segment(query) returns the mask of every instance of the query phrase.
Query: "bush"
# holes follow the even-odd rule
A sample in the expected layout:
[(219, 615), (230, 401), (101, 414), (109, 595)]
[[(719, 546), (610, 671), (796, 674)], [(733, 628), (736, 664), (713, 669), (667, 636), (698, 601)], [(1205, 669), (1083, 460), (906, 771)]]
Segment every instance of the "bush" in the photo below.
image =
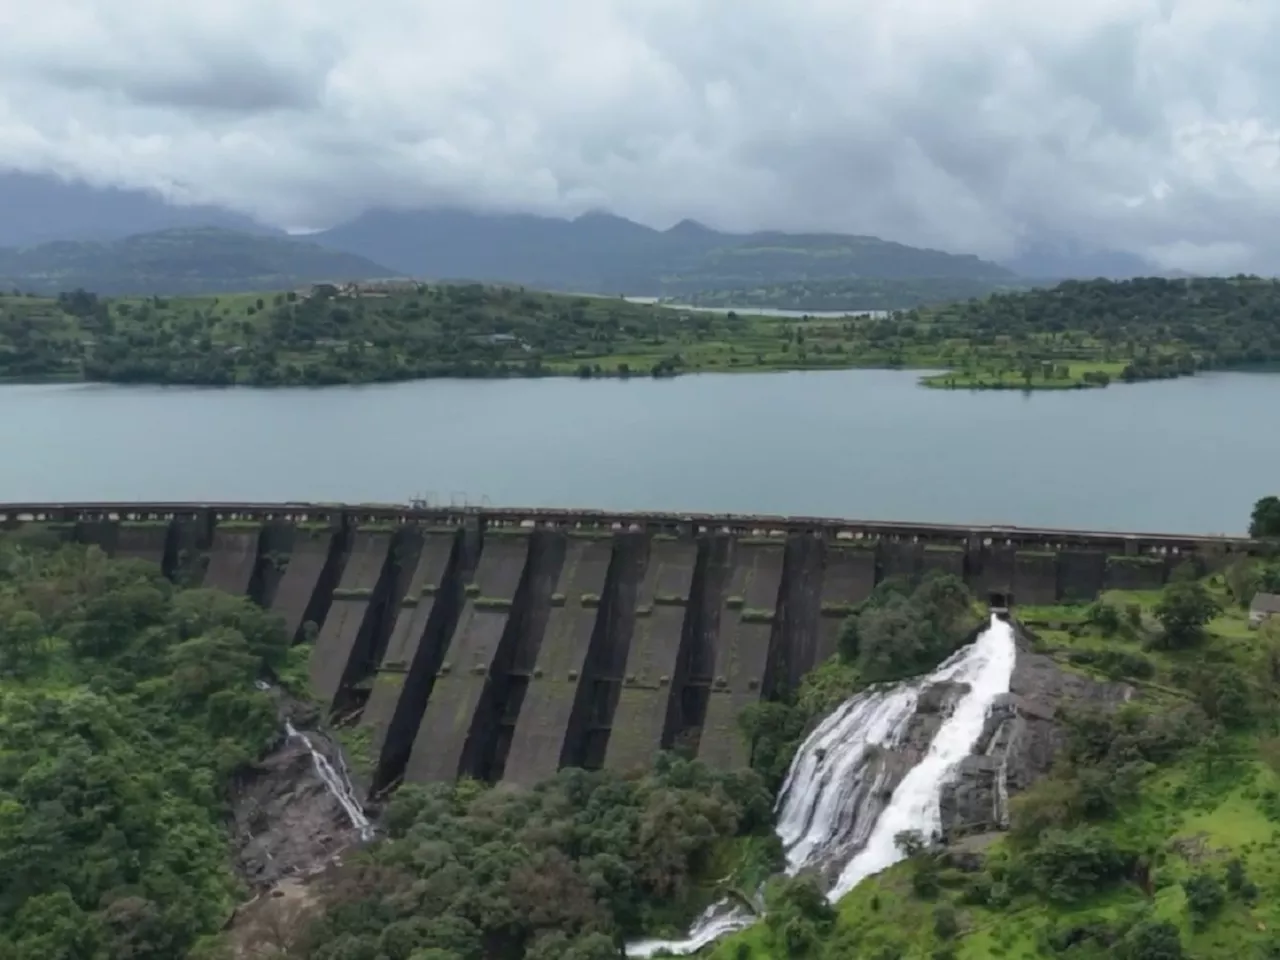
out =
[(1194, 929), (1203, 929), (1223, 907), (1226, 897), (1221, 883), (1209, 873), (1200, 872), (1182, 883), (1187, 905)]
[(961, 580), (953, 575), (931, 573), (913, 591), (907, 582), (894, 578), (882, 582), (841, 628), (840, 653), (843, 658), (856, 664), (862, 680), (867, 683), (897, 680), (931, 669), (956, 650), (980, 623), (972, 612), (973, 598)]
[(1218, 722), (1228, 729), (1240, 729), (1249, 726), (1254, 721), (1254, 710), (1250, 695), (1253, 685), (1250, 679), (1243, 671), (1231, 664), (1201, 665), (1191, 676), (1190, 683), (1198, 703), (1209, 718)]
[(1156, 672), (1154, 663), (1148, 658), (1140, 654), (1124, 650), (1105, 649), (1101, 650), (1071, 650), (1067, 655), (1069, 661), (1074, 664), (1095, 666), (1113, 680), (1126, 678), (1145, 680), (1154, 677)]
[(1089, 607), (1086, 616), (1086, 621), (1094, 626), (1102, 632), (1104, 636), (1111, 636), (1120, 630), (1121, 621), (1120, 614), (1114, 606), (1099, 600)]
[(949, 904), (942, 904), (935, 908), (933, 916), (934, 933), (941, 940), (950, 940), (956, 937), (960, 931), (960, 925), (956, 910)]
[(1179, 581), (1166, 586), (1154, 612), (1163, 628), (1163, 633), (1156, 644), (1167, 649), (1184, 648), (1197, 642), (1203, 637), (1203, 628), (1220, 610), (1219, 605), (1202, 583), (1191, 581)]
[(1118, 947), (1116, 954), (1119, 960), (1182, 960), (1184, 953), (1177, 928), (1171, 923), (1164, 921), (1145, 920), (1136, 924), (1125, 934)]
[(1243, 862), (1238, 858), (1233, 858), (1227, 865), (1225, 873), (1225, 880), (1227, 891), (1237, 895), (1248, 881)]
[(778, 877), (768, 884), (765, 893), (766, 912), (765, 921), (774, 944), (784, 949), (787, 957), (802, 957), (814, 954), (836, 923), (836, 913), (813, 877)]
[(1062, 903), (1071, 903), (1096, 894), (1099, 890), (1121, 879), (1133, 869), (1137, 859), (1135, 852), (1120, 846), (1108, 835), (1092, 828), (1084, 828), (1071, 831), (1052, 830), (1036, 846), (1022, 856), (1027, 879), (1032, 887), (1050, 900)]

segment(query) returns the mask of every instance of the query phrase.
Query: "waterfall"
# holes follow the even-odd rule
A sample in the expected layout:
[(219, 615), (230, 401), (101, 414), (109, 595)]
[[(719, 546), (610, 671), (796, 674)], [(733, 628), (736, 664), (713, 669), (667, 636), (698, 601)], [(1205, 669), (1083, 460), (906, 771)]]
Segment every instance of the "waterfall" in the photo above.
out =
[[(1000, 752), (1000, 761), (996, 772), (993, 796), (993, 817), (992, 822), (1003, 830), (1009, 826), (1008, 791), (1008, 765), (1017, 737), (1017, 725), (1011, 725), (1007, 719), (995, 731), (988, 746), (987, 753), (989, 757)], [(1009, 740), (1002, 744), (1001, 737), (1005, 733), (1006, 727), (1010, 728)]]
[(285, 721), (285, 732), (290, 739), (298, 739), (305, 745), (310, 754), (314, 769), (330, 793), (338, 802), (352, 824), (358, 831), (363, 842), (373, 839), (375, 830), (355, 797), (355, 793), (345, 772), (345, 763), (342, 773), (338, 772), (324, 755), (316, 749), (308, 736), (295, 728), (290, 721)]
[[(988, 712), (996, 698), (1009, 691), (1016, 653), (1012, 626), (994, 615), (985, 631), (927, 676), (862, 692), (848, 700), (822, 721), (800, 746), (778, 798), (776, 831), (786, 851), (788, 876), (809, 868), (838, 873), (827, 899), (837, 901), (864, 879), (903, 859), (893, 839), (902, 831), (915, 830), (927, 838), (940, 831), (940, 793), (981, 736)], [(941, 683), (963, 684), (966, 688), (936, 732), (927, 751), (886, 796), (884, 791), (890, 779), (887, 753), (903, 743), (923, 689)], [(723, 936), (751, 925), (757, 918), (738, 904), (722, 901), (705, 910), (684, 940), (645, 940), (626, 945), (628, 957), (649, 957), (662, 950), (681, 955), (694, 953)]]
[(893, 839), (902, 831), (915, 830), (927, 838), (940, 831), (940, 792), (981, 736), (988, 711), (996, 698), (1009, 691), (1016, 653), (1012, 627), (993, 615), (989, 626), (972, 645), (951, 658), (928, 679), (929, 684), (947, 681), (966, 684), (968, 688), (936, 733), (925, 757), (904, 776), (877, 820), (864, 846), (844, 867), (828, 896), (833, 902), (852, 890), (861, 880), (888, 867), (903, 858)]
[(735, 901), (721, 900), (711, 905), (695, 920), (686, 938), (676, 941), (657, 939), (646, 939), (625, 944), (627, 957), (648, 958), (661, 951), (682, 955), (694, 953), (727, 935), (747, 928), (755, 922), (756, 916)]

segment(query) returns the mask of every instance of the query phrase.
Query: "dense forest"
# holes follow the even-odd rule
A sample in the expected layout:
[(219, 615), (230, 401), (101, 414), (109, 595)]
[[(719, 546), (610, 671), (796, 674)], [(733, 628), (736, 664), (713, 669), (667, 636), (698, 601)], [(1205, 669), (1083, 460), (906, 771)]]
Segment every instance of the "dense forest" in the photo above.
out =
[(901, 314), (899, 319), (917, 344), (921, 337), (947, 338), (961, 330), (972, 349), (958, 361), (958, 370), (940, 378), (980, 384), (986, 380), (1028, 384), (1071, 379), (1062, 372), (1071, 367), (1086, 382), (1104, 384), (1115, 377), (1128, 381), (1174, 377), (1198, 371), (1280, 363), (1280, 282), (1252, 277), (1069, 281), (1050, 289), (1040, 289)]
[(186, 384), (318, 385), (438, 377), (665, 376), (688, 372), (877, 367), (944, 369), (925, 383), (942, 388), (1055, 389), (1088, 387), (1280, 362), (1280, 283), (1252, 278), (1068, 282), (1055, 287), (876, 317), (784, 318), (672, 309), (609, 298), (540, 294), (517, 288), (473, 285), (409, 285), (339, 289), (324, 285), (302, 292), (191, 298), (106, 299), (83, 291), (47, 298), (0, 296), (0, 379), (40, 378)]
[(275, 708), (252, 681), (286, 654), (283, 626), (249, 603), (213, 591), (177, 589), (150, 563), (110, 560), (99, 550), (13, 534), (0, 541), (0, 957), (15, 960), (166, 960), (184, 956), (199, 938), (217, 933), (242, 893), (231, 870), (223, 822), (227, 787), (235, 770), (255, 759), (279, 734)]
[[(635, 779), (571, 769), (529, 792), (486, 789), (473, 783), (403, 788), (394, 795), (385, 816), (386, 839), (364, 855), (335, 869), (320, 885), (315, 908), (275, 935), (291, 956), (311, 960), (374, 960), (383, 957), (435, 960), (613, 960), (623, 939), (662, 929), (681, 929), (713, 898), (718, 884), (735, 883), (748, 892), (780, 864), (780, 851), (772, 830), (772, 798), (752, 773), (712, 774), (701, 765), (666, 755), (651, 774)], [(734, 840), (755, 835), (755, 844)]]

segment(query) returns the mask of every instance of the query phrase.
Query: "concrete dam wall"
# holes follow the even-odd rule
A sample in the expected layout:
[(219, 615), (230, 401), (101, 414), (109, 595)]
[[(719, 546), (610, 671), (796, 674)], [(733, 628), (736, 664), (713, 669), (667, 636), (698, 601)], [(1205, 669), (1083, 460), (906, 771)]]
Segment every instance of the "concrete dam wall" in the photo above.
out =
[(716, 768), (737, 768), (751, 759), (736, 718), (747, 705), (775, 695), (834, 652), (842, 619), (883, 579), (938, 570), (960, 575), (980, 597), (1026, 605), (1091, 599), (1107, 588), (1156, 589), (1188, 558), (1215, 569), (1259, 548), (1245, 539), (874, 523), (796, 518), (648, 515), (526, 510), (436, 510), (396, 507), (281, 504), (0, 505), (0, 526), (42, 525), (115, 554), (154, 562), (174, 579), (249, 597), (280, 615), (294, 640), (314, 643), (309, 676), (314, 693), (341, 719), (364, 728), (377, 764), (371, 789), (464, 776), (528, 786), (569, 765), (625, 771), (647, 767), (657, 752), (679, 744)]

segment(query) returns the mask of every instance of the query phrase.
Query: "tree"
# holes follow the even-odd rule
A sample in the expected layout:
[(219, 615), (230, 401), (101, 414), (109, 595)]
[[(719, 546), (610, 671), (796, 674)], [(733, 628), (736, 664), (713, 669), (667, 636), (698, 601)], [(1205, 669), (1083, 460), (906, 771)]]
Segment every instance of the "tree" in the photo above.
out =
[(802, 957), (816, 953), (822, 941), (835, 925), (836, 911), (827, 900), (814, 878), (806, 877), (778, 878), (770, 882), (765, 891), (766, 923), (773, 941), (787, 957)]
[(1197, 929), (1203, 929), (1221, 909), (1225, 903), (1226, 897), (1221, 883), (1213, 876), (1207, 873), (1198, 873), (1182, 883), (1185, 895), (1187, 908), (1191, 916), (1193, 925)]
[(1121, 624), (1120, 614), (1117, 609), (1112, 605), (1103, 601), (1097, 601), (1088, 608), (1086, 615), (1087, 622), (1098, 628), (1104, 636), (1111, 636), (1119, 631)]
[(1257, 501), (1253, 509), (1249, 531), (1250, 536), (1257, 538), (1280, 538), (1280, 496), (1265, 496)]
[(1148, 920), (1139, 923), (1129, 930), (1118, 945), (1117, 956), (1123, 960), (1182, 960), (1184, 954), (1177, 927), (1167, 921)]
[(1160, 644), (1166, 648), (1178, 648), (1188, 646), (1198, 641), (1202, 635), (1203, 628), (1220, 610), (1219, 605), (1202, 583), (1183, 581), (1168, 584), (1153, 612), (1164, 629)]

